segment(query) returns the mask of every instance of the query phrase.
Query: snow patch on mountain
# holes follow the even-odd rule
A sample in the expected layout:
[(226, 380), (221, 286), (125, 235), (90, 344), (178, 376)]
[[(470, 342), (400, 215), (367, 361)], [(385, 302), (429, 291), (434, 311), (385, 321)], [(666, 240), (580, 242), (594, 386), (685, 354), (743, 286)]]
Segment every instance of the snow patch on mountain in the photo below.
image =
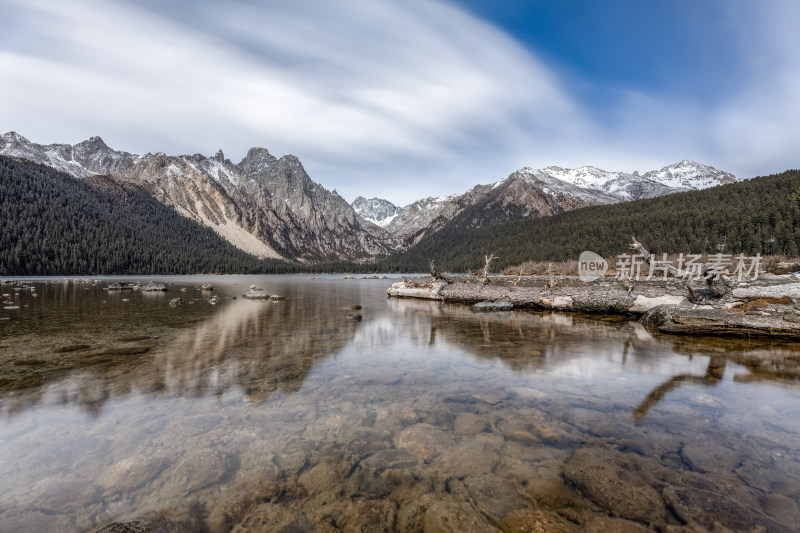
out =
[(114, 150), (108, 147), (100, 137), (93, 137), (76, 145), (60, 144), (42, 145), (34, 143), (14, 131), (0, 135), (0, 155), (23, 158), (37, 163), (46, 165), (60, 171), (65, 172), (77, 178), (84, 178), (98, 174), (106, 174), (121, 171), (132, 166), (140, 161), (142, 156)]
[(367, 199), (360, 196), (353, 201), (351, 205), (357, 214), (365, 220), (385, 229), (399, 214), (403, 210), (387, 200), (379, 198), (373, 198)]
[(656, 197), (687, 190), (700, 189), (737, 181), (732, 174), (688, 160), (665, 167), (658, 171), (651, 171), (641, 175), (637, 172), (629, 173), (603, 170), (591, 166), (569, 169), (553, 166), (541, 170), (552, 176), (583, 188), (598, 190), (622, 200), (633, 200)]
[[(611, 196), (596, 188), (590, 188), (585, 185), (582, 186), (554, 175), (546, 169), (533, 169), (528, 166), (516, 172), (519, 177), (523, 178), (541, 189), (548, 195), (559, 194), (575, 198), (591, 204), (602, 203), (613, 203), (620, 200), (618, 198)], [(588, 183), (596, 181), (594, 176), (590, 174), (582, 175), (577, 173), (577, 183)]]
[(684, 160), (679, 163), (667, 166), (660, 170), (647, 172), (643, 177), (673, 188), (694, 189), (702, 189), (738, 181), (735, 176), (727, 172), (721, 171), (713, 167), (688, 160)]

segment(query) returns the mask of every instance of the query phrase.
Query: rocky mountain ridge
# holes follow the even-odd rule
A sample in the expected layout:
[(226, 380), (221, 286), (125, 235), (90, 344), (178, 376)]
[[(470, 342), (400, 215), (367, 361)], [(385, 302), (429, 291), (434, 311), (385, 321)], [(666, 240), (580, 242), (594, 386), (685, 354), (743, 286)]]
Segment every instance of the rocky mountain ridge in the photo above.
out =
[(259, 257), (288, 259), (311, 263), (334, 261), (365, 261), (406, 248), (460, 216), (459, 222), (473, 227), (516, 219), (541, 217), (583, 207), (659, 196), (691, 189), (699, 189), (736, 181), (731, 174), (688, 160), (640, 175), (606, 171), (590, 166), (568, 169), (553, 166), (543, 169), (523, 168), (496, 182), (477, 186), (461, 194), (424, 198), (402, 208), (380, 198), (365, 199), (359, 196), (352, 204), (310, 179), (298, 158), (288, 155), (277, 158), (264, 148), (253, 147), (239, 163), (232, 163), (220, 149), (212, 158), (198, 154), (173, 156), (157, 153), (139, 155), (113, 150), (98, 136), (74, 145), (62, 144), (42, 145), (31, 142), (16, 132), (0, 135), (0, 154), (31, 160), (61, 170), (81, 180), (96, 175), (107, 175), (116, 182), (141, 189), (188, 218), (210, 228), (238, 248)]
[(23, 158), (38, 163), (46, 165), (79, 178), (83, 178), (97, 174), (105, 174), (122, 171), (141, 161), (142, 156), (114, 150), (108, 147), (101, 138), (96, 136), (75, 145), (63, 144), (40, 145), (32, 142), (12, 130), (0, 136), (0, 155)]
[(492, 210), (501, 217), (490, 221), (480, 216), (473, 218), (491, 222), (499, 222), (518, 217), (545, 216), (581, 207), (651, 198), (688, 190), (704, 189), (713, 186), (736, 182), (737, 178), (731, 174), (693, 161), (686, 160), (643, 174), (605, 171), (591, 166), (569, 169), (553, 166), (542, 169), (523, 168), (492, 184), (476, 186), (465, 193), (435, 198), (424, 198), (405, 207), (383, 226), (392, 234), (403, 239), (415, 238), (431, 229), (432, 224), (441, 224), (452, 219), (467, 208), (482, 205), (486, 208), (501, 206), (500, 210)]
[(276, 158), (263, 148), (252, 148), (239, 164), (233, 164), (220, 150), (212, 157), (196, 155), (169, 156), (158, 153), (139, 156), (112, 150), (98, 136), (77, 145), (38, 145), (11, 131), (1, 137), (0, 154), (26, 159), (45, 164), (79, 178), (106, 173), (117, 182), (142, 188), (161, 202), (176, 209), (179, 213), (211, 229), (239, 248), (260, 257), (294, 259), (302, 262), (361, 261), (389, 253), (396, 241), (381, 228), (363, 225), (352, 208), (336, 191), (330, 191), (312, 181), (297, 158), (290, 155)]
[(359, 195), (351, 204), (357, 214), (365, 220), (380, 227), (384, 228), (389, 225), (394, 218), (405, 209), (396, 206), (388, 200), (377, 198), (373, 198), (367, 199)]

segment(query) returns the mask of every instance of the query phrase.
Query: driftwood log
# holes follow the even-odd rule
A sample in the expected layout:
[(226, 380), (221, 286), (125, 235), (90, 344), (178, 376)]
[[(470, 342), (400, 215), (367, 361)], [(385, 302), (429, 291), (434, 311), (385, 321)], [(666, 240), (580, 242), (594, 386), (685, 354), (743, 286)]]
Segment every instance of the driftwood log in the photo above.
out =
[(800, 337), (800, 283), (784, 283), (735, 288), (711, 304), (698, 305), (689, 300), (683, 282), (638, 283), (630, 293), (620, 280), (587, 284), (576, 282), (573, 286), (543, 287), (528, 287), (455, 283), (448, 284), (438, 279), (425, 284), (395, 283), (388, 290), (389, 297), (409, 297), (472, 305), (480, 302), (506, 299), (519, 309), (550, 310), (599, 314), (618, 314), (641, 316), (644, 324), (663, 332), (708, 335), (768, 336), (788, 338)]
[(684, 287), (679, 284), (640, 286), (631, 294), (618, 282), (554, 287), (522, 287), (457, 283), (448, 284), (437, 280), (423, 284), (412, 284), (406, 281), (393, 284), (388, 290), (388, 295), (392, 297), (406, 297), (428, 299), (472, 305), (479, 302), (507, 299), (517, 308), (528, 309), (548, 309), (578, 312), (612, 314), (626, 314), (641, 315), (658, 305), (688, 303)]

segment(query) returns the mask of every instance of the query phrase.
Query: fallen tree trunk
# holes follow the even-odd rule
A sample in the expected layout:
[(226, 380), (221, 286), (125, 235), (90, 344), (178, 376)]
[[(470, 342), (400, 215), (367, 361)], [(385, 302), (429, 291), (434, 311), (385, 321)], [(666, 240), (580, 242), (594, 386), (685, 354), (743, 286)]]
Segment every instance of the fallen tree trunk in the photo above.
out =
[(654, 308), (642, 317), (642, 323), (665, 333), (672, 333), (702, 335), (747, 336), (761, 336), (787, 338), (800, 337), (800, 315), (793, 303), (783, 304), (771, 302), (763, 305), (726, 309), (697, 309), (667, 305)]
[(658, 305), (687, 303), (684, 286), (672, 284), (657, 286), (642, 286), (630, 293), (621, 283), (613, 282), (592, 285), (548, 287), (521, 287), (456, 283), (448, 284), (434, 280), (422, 287), (405, 282), (394, 283), (388, 291), (389, 296), (429, 299), (472, 305), (479, 302), (507, 299), (517, 308), (536, 309), (551, 309), (578, 312), (640, 315)]
[(596, 283), (553, 287), (523, 287), (456, 283), (448, 284), (442, 281), (433, 281), (422, 286), (407, 281), (393, 284), (388, 290), (388, 296), (428, 299), (472, 305), (477, 303), (505, 299), (511, 302), (514, 308), (605, 314), (647, 315), (643, 322), (666, 333), (756, 336), (800, 337), (800, 283), (787, 283), (736, 288), (722, 297), (714, 300), (712, 305), (698, 305), (688, 299), (685, 284), (678, 281), (646, 283), (637, 283), (630, 293), (620, 280)]

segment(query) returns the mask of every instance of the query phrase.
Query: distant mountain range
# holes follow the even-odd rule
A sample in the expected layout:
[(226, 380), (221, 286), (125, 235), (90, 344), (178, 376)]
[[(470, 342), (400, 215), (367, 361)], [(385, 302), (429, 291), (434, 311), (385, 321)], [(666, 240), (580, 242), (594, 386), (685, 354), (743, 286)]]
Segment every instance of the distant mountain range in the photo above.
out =
[(584, 207), (655, 197), (691, 189), (699, 189), (738, 181), (733, 175), (699, 163), (685, 161), (640, 175), (605, 171), (593, 167), (532, 169), (523, 168), (492, 184), (476, 186), (464, 193), (435, 198), (424, 198), (401, 208), (384, 199), (359, 197), (350, 205), (338, 194), (312, 181), (297, 158), (290, 155), (276, 158), (264, 148), (252, 148), (239, 163), (232, 163), (220, 150), (212, 157), (193, 155), (169, 156), (162, 153), (139, 155), (113, 150), (98, 136), (74, 145), (63, 144), (39, 145), (12, 131), (0, 136), (0, 155), (28, 160), (54, 168), (82, 181), (93, 176), (105, 176), (106, 180), (87, 180), (90, 187), (102, 183), (139, 189), (186, 218), (215, 231), (223, 240), (256, 257), (297, 261), (308, 264), (341, 261), (363, 262), (406, 249), (459, 216), (460, 222), (475, 227), (524, 218), (539, 218)]
[(523, 168), (490, 185), (479, 185), (465, 193), (435, 198), (424, 198), (402, 208), (395, 206), (386, 200), (375, 198), (368, 200), (360, 197), (352, 204), (357, 214), (364, 220), (379, 225), (398, 238), (417, 240), (424, 233), (440, 226), (465, 210), (477, 206), (502, 208), (491, 211), (500, 217), (490, 220), (476, 212), (472, 224), (500, 222), (521, 218), (546, 216), (582, 207), (651, 198), (688, 190), (695, 190), (736, 182), (737, 178), (733, 175), (693, 161), (685, 160), (644, 174), (605, 171), (591, 166), (569, 169), (552, 166), (544, 169)]

